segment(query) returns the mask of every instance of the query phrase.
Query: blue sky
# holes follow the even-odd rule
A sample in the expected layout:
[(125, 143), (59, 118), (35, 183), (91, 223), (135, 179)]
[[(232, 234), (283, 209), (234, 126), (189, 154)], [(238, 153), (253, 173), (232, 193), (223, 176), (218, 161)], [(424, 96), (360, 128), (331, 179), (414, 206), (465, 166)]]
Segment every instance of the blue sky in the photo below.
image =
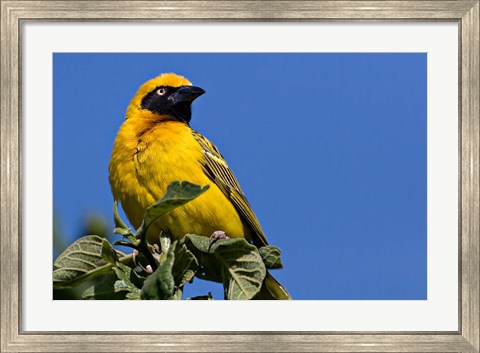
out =
[[(114, 139), (130, 100), (143, 82), (164, 72), (174, 72), (185, 76), (195, 85), (205, 89), (206, 93), (194, 102), (191, 126), (202, 133), (217, 145), (235, 173), (260, 221), (270, 243), (281, 247), (284, 269), (272, 272), (296, 299), (350, 300), (427, 299), (426, 218), (426, 134), (427, 54), (421, 54), (136, 54), (56, 53), (54, 57), (54, 157), (53, 204), (60, 226), (68, 244), (81, 235), (83, 221), (90, 215), (103, 216), (113, 230), (112, 198), (108, 181), (108, 165)], [(222, 287), (197, 280), (185, 290), (185, 296), (212, 293), (216, 299), (222, 299)]]

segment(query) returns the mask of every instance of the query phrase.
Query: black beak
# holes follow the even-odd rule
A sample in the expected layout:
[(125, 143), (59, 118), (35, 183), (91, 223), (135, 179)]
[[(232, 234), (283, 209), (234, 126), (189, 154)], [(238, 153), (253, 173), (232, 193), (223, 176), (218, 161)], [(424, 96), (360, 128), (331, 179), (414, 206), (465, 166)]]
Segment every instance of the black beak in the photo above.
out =
[(177, 91), (173, 93), (168, 97), (168, 101), (173, 105), (175, 105), (179, 103), (185, 103), (186, 102), (190, 103), (200, 96), (206, 92), (201, 88), (193, 86), (181, 86)]

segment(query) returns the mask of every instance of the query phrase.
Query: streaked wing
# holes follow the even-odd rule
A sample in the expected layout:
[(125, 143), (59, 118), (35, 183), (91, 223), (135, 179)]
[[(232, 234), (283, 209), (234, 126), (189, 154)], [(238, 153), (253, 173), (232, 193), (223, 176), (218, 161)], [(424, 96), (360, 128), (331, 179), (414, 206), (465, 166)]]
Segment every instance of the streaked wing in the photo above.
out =
[(253, 241), (260, 246), (269, 245), (259, 223), (240, 186), (235, 176), (227, 164), (217, 147), (206, 138), (198, 132), (194, 131), (194, 136), (203, 149), (205, 160), (201, 162), (205, 172), (231, 201), (243, 219), (251, 228), (256, 237)]

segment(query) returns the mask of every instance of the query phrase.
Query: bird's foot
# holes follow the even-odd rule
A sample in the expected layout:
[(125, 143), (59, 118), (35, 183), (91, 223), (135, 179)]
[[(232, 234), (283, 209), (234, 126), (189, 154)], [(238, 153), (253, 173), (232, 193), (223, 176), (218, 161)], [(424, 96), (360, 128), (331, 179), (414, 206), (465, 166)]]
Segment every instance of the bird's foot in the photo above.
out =
[(213, 242), (218, 241), (216, 240), (230, 239), (230, 237), (228, 237), (224, 231), (222, 231), (218, 230), (218, 231), (213, 232), (211, 236), (210, 237), (210, 241)]

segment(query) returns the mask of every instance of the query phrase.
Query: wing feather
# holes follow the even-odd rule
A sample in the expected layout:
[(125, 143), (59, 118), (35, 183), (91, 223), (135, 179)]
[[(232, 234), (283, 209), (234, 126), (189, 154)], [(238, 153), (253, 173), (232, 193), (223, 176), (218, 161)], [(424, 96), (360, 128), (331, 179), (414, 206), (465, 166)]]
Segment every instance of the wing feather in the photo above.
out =
[(263, 246), (268, 245), (268, 243), (257, 218), (254, 213), (236, 178), (223, 157), (217, 147), (201, 134), (193, 130), (194, 136), (202, 148), (205, 159), (200, 161), (206, 174), (220, 189), (228, 197), (239, 213), (241, 217), (251, 229), (254, 234), (253, 242), (259, 246)]

